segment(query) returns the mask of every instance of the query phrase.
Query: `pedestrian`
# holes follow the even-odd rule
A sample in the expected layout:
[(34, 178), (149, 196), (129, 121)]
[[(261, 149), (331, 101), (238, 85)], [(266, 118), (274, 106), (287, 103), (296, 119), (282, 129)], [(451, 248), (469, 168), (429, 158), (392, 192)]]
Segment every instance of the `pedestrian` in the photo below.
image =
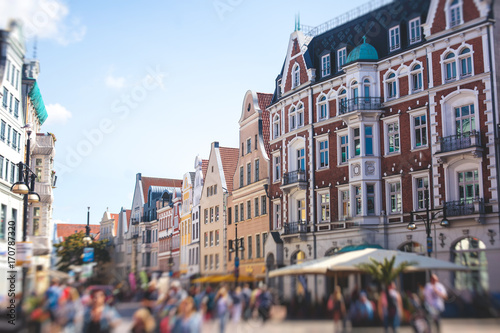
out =
[(193, 297), (186, 297), (181, 303), (179, 307), (179, 311), (176, 317), (174, 325), (170, 333), (201, 333), (202, 315), (200, 311), (197, 311), (195, 302)]
[(270, 311), (272, 304), (272, 296), (266, 285), (262, 282), (259, 287), (260, 291), (261, 290), (258, 296), (258, 312), (264, 322), (266, 322), (270, 317)]
[(383, 322), (385, 332), (387, 333), (390, 327), (394, 333), (397, 333), (403, 311), (401, 294), (396, 290), (396, 286), (394, 282), (391, 282), (387, 287), (386, 291), (381, 293), (378, 302), (378, 311), (379, 315)]
[(431, 274), (430, 281), (425, 285), (424, 293), (425, 307), (429, 316), (429, 325), (431, 326), (433, 321), (435, 324), (438, 332), (440, 332), (440, 315), (444, 310), (444, 302), (447, 298), (447, 293), (445, 287), (440, 283), (438, 278), (436, 274)]
[(81, 332), (81, 322), (83, 313), (83, 309), (80, 300), (78, 292), (75, 288), (69, 286), (64, 289), (61, 295), (59, 301), (58, 308), (56, 311), (56, 319), (55, 323), (59, 326), (61, 332), (68, 333)]
[(232, 310), (232, 321), (236, 324), (238, 324), (241, 318), (243, 308), (245, 300), (244, 299), (244, 295), (240, 286), (237, 286), (231, 296), (232, 296), (233, 307)]
[(334, 328), (333, 332), (342, 332), (343, 328), (343, 321), (346, 315), (346, 309), (344, 299), (341, 290), (340, 286), (336, 285), (335, 288), (328, 301), (327, 307), (330, 312), (333, 312), (333, 316)]
[(217, 311), (217, 315), (219, 320), (220, 326), (220, 333), (224, 333), (227, 322), (228, 322), (232, 304), (232, 300), (228, 293), (226, 288), (223, 285), (219, 290), (216, 296)]
[(131, 329), (131, 333), (153, 333), (156, 327), (155, 320), (151, 313), (149, 309), (145, 307), (142, 307), (135, 312), (133, 316), (133, 325)]
[(83, 333), (107, 333), (111, 332), (112, 328), (116, 327), (119, 321), (119, 316), (115, 309), (107, 304), (106, 303), (106, 297), (103, 290), (96, 289), (92, 291), (90, 306), (85, 310), (83, 324)]
[(61, 289), (60, 282), (58, 278), (54, 278), (52, 281), (51, 285), (47, 290), (45, 294), (47, 308), (50, 314), (50, 318), (53, 323), (56, 319), (56, 313), (58, 306), (60, 296), (62, 291)]

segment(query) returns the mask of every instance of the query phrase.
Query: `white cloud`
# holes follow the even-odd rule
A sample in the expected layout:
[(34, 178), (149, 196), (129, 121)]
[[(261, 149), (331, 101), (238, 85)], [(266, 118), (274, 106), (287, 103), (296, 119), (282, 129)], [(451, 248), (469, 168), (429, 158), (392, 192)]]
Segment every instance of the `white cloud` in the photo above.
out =
[(119, 89), (124, 87), (125, 83), (125, 78), (123, 77), (117, 77), (110, 75), (108, 75), (105, 80), (105, 83), (107, 87)]
[(47, 122), (46, 120), (45, 124), (65, 124), (70, 117), (71, 119), (72, 115), (70, 111), (69, 111), (63, 106), (57, 103), (56, 104), (52, 104), (46, 105), (46, 109), (48, 114)]
[(23, 28), (24, 36), (29, 39), (35, 36), (41, 39), (52, 39), (64, 45), (82, 40), (86, 32), (86, 27), (77, 19), (70, 16), (68, 6), (60, 0), (4, 0), (0, 2), (0, 28), (6, 29), (10, 20), (17, 19), (23, 23)]

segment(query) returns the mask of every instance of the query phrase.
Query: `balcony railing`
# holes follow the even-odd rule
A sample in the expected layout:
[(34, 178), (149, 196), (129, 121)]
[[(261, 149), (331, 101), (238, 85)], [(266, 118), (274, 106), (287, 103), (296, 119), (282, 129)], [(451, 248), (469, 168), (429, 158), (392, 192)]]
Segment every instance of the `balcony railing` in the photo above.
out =
[(357, 97), (351, 99), (345, 100), (340, 103), (339, 110), (339, 114), (344, 114), (360, 110), (380, 110), (382, 106), (381, 99), (380, 97)]
[(300, 221), (302, 222), (293, 222), (285, 223), (284, 226), (284, 234), (287, 235), (295, 234), (300, 233), (306, 233), (307, 231), (307, 225), (305, 221)]
[(306, 180), (306, 174), (305, 170), (295, 170), (297, 171), (287, 172), (289, 173), (284, 173), (283, 178), (283, 184), (286, 185), (295, 183), (300, 182), (305, 182)]
[(484, 213), (484, 199), (480, 198), (472, 198), (468, 199), (453, 201), (449, 201), (445, 203), (446, 213), (447, 217), (454, 216), (460, 216)]
[(480, 133), (476, 131), (470, 131), (472, 132), (467, 132), (446, 137), (440, 139), (441, 152), (447, 152), (459, 150), (468, 148), (473, 147), (481, 146)]

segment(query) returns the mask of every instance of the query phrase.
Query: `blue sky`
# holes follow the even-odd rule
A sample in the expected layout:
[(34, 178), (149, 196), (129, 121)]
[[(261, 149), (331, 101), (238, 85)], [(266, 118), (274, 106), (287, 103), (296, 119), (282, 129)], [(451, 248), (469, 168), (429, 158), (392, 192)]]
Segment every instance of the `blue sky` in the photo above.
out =
[[(136, 173), (140, 172), (145, 176), (180, 178), (187, 172), (192, 171), (196, 154), (208, 159), (211, 141), (219, 141), (222, 146), (238, 147), (238, 121), (245, 92), (249, 89), (272, 94), (275, 80), (283, 63), (290, 33), (294, 30), (294, 17), (299, 11), (302, 24), (316, 26), (361, 5), (367, 1), (263, 1), (259, 0), (125, 1), (91, 1), (31, 0), (5, 0), (0, 6), (0, 22), (4, 28), (9, 18), (20, 17), (25, 23), (27, 35), (38, 35), (37, 57), (41, 65), (39, 84), (50, 117), (41, 130), (56, 134), (56, 163), (58, 176), (53, 215), (55, 222), (86, 223), (87, 206), (91, 206), (91, 223), (98, 223), (107, 206), (111, 212), (118, 212), (121, 207), (130, 208)], [(28, 57), (33, 56), (33, 38), (27, 41)]]

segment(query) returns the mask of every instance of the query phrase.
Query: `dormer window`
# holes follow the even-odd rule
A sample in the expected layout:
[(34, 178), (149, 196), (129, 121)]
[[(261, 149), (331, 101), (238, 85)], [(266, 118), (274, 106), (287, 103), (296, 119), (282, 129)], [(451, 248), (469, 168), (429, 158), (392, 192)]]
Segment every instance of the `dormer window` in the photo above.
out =
[(415, 18), (417, 19), (414, 19), (409, 22), (410, 34), (410, 44), (413, 44), (418, 42), (421, 41), (421, 31), (420, 18)]
[(330, 75), (330, 55), (328, 54), (326, 55), (324, 55), (321, 59), (322, 77), (324, 77)]
[(452, 0), (449, 9), (449, 27), (451, 28), (461, 24), (462, 20), (462, 6), (461, 1), (457, 0)]
[(390, 51), (394, 51), (400, 48), (400, 30), (399, 26), (397, 26), (390, 29), (389, 32)]
[(292, 88), (295, 88), (299, 86), (300, 84), (300, 66), (297, 64), (294, 65), (292, 72)]

